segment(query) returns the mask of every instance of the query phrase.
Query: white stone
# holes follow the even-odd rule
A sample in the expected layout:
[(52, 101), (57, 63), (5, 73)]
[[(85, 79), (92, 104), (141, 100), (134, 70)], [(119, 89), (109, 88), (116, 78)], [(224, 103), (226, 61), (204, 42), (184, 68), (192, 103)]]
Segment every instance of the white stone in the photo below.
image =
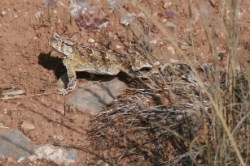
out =
[(3, 16), (7, 14), (7, 12), (6, 11), (2, 11), (1, 14)]
[(34, 155), (32, 155), (28, 158), (32, 161), (34, 161), (38, 159), (44, 159), (48, 161), (51, 161), (59, 165), (67, 165), (71, 164), (75, 162), (77, 158), (76, 151), (72, 149), (68, 149), (62, 148), (47, 144), (43, 145), (41, 145), (34, 149)]
[(28, 131), (36, 129), (35, 128), (35, 127), (32, 123), (25, 121), (21, 124), (21, 128), (25, 131)]

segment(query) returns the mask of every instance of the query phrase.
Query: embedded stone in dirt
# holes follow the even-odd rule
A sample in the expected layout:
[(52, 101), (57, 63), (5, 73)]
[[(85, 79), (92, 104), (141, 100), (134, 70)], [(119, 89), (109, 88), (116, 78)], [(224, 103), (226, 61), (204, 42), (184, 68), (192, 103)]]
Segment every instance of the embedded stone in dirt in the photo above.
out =
[(23, 133), (18, 130), (14, 129), (10, 129), (12, 130), (1, 130), (0, 133), (0, 157), (3, 158), (10, 158), (8, 157), (14, 158), (18, 161), (19, 161), (32, 154), (34, 149), (34, 145), (30, 142), (29, 138), (24, 135)]
[(20, 162), (27, 158), (33, 161), (35, 160), (42, 159), (53, 162), (60, 165), (68, 165), (68, 164), (76, 162), (77, 158), (77, 154), (75, 150), (73, 149), (67, 149), (53, 146), (48, 144), (42, 145), (34, 145), (31, 143), (29, 138), (24, 135), (21, 131), (15, 129), (11, 129), (9, 130), (0, 130), (0, 159), (10, 159), (14, 161)]
[(68, 165), (72, 163), (76, 162), (77, 158), (77, 155), (75, 150), (73, 149), (67, 149), (54, 146), (49, 144), (44, 144), (46, 145), (40, 145), (36, 147), (34, 151), (34, 155), (33, 155), (28, 158), (32, 161), (39, 159), (44, 159), (48, 161), (51, 161), (57, 164), (62, 165)]
[(27, 121), (25, 121), (21, 124), (21, 128), (25, 131), (29, 131), (35, 129), (35, 126), (31, 123)]
[(72, 97), (69, 98), (66, 102), (67, 108), (68, 106), (70, 110), (72, 109), (76, 109), (83, 112), (85, 111), (89, 111), (94, 114), (95, 113), (99, 112), (103, 106), (110, 104), (117, 96), (121, 95), (123, 91), (127, 88), (127, 85), (116, 78), (112, 80), (105, 82), (88, 82), (87, 84), (83, 85), (83, 88), (77, 89)]

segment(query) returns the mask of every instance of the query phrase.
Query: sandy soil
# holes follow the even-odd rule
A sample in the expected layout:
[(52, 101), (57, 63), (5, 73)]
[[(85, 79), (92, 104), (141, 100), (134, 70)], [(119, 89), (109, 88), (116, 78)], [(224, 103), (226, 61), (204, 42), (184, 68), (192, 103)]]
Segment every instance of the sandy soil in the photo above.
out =
[[(0, 90), (13, 89), (21, 89), (25, 91), (25, 95), (18, 99), (0, 100), (0, 123), (10, 128), (18, 128), (22, 130), (20, 126), (24, 122), (28, 122), (34, 125), (36, 129), (29, 131), (23, 131), (34, 143), (38, 144), (47, 143), (56, 144), (58, 140), (55, 139), (56, 136), (63, 136), (63, 140), (59, 143), (67, 145), (88, 145), (89, 141), (85, 135), (88, 128), (90, 115), (81, 113), (65, 111), (65, 101), (70, 96), (61, 96), (54, 93), (58, 87), (57, 83), (59, 78), (65, 71), (59, 54), (50, 51), (49, 41), (53, 32), (57, 32), (61, 34), (70, 35), (80, 31), (82, 35), (77, 34), (79, 42), (88, 43), (103, 48), (109, 48), (121, 52), (127, 51), (124, 45), (141, 37), (140, 35), (136, 37), (123, 26), (119, 22), (120, 14), (112, 11), (105, 2), (100, 0), (94, 11), (90, 18), (105, 18), (109, 20), (108, 27), (95, 29), (90, 27), (88, 28), (84, 27), (80, 30), (74, 19), (70, 16), (70, 12), (68, 6), (69, 2), (66, 0), (60, 2), (64, 5), (58, 4), (50, 8), (50, 12), (48, 15), (48, 8), (42, 4), (40, 0), (36, 1), (32, 0), (0, 0)], [(158, 15), (159, 21), (168, 24), (168, 28), (180, 42), (187, 55), (194, 59), (198, 63), (209, 61), (209, 49), (200, 16), (196, 11), (195, 5), (193, 12), (194, 30), (193, 34), (197, 57), (191, 54), (193, 50), (185, 44), (189, 42), (188, 8), (188, 4), (181, 0), (176, 1), (172, 0), (165, 4), (161, 1), (150, 4), (153, 14)], [(150, 41), (154, 47), (153, 50), (154, 55), (163, 61), (167, 61), (170, 58), (181, 59), (169, 42), (164, 41), (160, 33), (152, 24), (147, 24), (148, 30), (144, 30), (150, 34)], [(239, 47), (243, 57), (249, 60), (250, 50), (250, 34), (250, 21), (249, 9), (243, 7), (242, 11), (240, 33), (241, 37)], [(217, 2), (213, 3), (209, 3), (209, 8), (212, 15), (209, 21), (215, 28), (215, 32), (218, 39), (217, 47), (219, 52), (227, 52), (226, 48), (224, 28), (219, 17), (219, 8)], [(79, 160), (78, 165), (82, 165), (89, 155), (82, 151), (79, 151)], [(138, 13), (140, 12), (128, 5), (127, 10)], [(89, 80), (83, 77), (80, 81), (81, 83)], [(247, 1), (242, 1), (243, 6), (247, 6)], [(92, 1), (90, 4), (97, 3)], [(5, 161), (7, 165), (9, 161)]]

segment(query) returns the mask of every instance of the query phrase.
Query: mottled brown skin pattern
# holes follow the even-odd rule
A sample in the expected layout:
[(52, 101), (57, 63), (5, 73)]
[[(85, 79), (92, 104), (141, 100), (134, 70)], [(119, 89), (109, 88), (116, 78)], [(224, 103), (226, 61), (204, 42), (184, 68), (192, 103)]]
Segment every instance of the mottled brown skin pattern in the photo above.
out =
[(64, 55), (63, 63), (66, 68), (69, 81), (67, 85), (66, 89), (61, 89), (59, 93), (65, 95), (75, 89), (76, 85), (76, 71), (82, 71), (87, 72), (92, 74), (111, 75), (116, 75), (120, 72), (123, 72), (127, 74), (132, 77), (134, 77), (136, 72), (143, 68), (153, 68), (150, 64), (140, 59), (129, 60), (127, 56), (117, 53), (111, 53), (102, 50), (96, 49), (81, 45), (68, 38), (61, 36), (56, 33), (54, 33), (50, 42), (51, 47), (60, 53)]

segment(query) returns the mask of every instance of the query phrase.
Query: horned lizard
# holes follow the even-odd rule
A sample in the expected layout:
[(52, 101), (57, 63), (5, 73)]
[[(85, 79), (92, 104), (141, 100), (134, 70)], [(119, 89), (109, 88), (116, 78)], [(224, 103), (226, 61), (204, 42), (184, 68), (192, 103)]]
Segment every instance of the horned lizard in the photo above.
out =
[(75, 89), (77, 80), (76, 79), (76, 72), (82, 71), (87, 72), (92, 74), (109, 75), (116, 75), (120, 72), (123, 72), (127, 74), (132, 77), (135, 77), (135, 73), (143, 68), (152, 68), (152, 65), (145, 61), (146, 60), (134, 58), (129, 59), (126, 55), (118, 53), (105, 51), (100, 49), (97, 49), (82, 45), (76, 42), (69, 38), (60, 35), (56, 33), (54, 33), (50, 42), (51, 47), (58, 52), (64, 55), (63, 63), (66, 68), (69, 81), (65, 89), (60, 89), (59, 94), (65, 95), (69, 93)]

